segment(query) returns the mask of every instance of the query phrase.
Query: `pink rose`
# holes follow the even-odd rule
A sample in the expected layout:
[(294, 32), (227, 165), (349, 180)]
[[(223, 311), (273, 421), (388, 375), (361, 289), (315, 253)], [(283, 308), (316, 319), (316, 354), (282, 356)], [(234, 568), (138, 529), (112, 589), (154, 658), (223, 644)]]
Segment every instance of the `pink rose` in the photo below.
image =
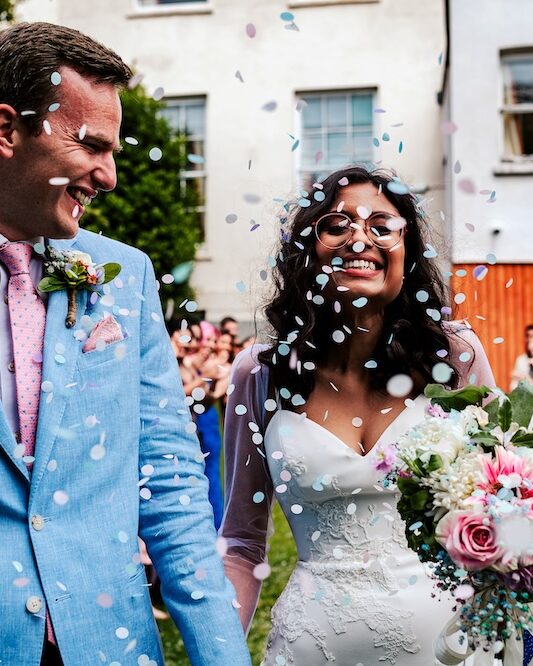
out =
[(487, 568), (499, 561), (504, 554), (498, 544), (492, 520), (482, 513), (462, 511), (450, 511), (437, 523), (435, 535), (437, 542), (444, 547), (454, 562), (468, 570), (477, 570)]

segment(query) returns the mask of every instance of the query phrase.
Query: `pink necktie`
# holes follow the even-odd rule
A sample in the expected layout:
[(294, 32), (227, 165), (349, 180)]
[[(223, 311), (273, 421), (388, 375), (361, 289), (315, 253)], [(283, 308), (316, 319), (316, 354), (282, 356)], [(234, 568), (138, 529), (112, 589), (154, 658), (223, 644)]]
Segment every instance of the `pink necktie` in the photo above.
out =
[(41, 384), (42, 355), (46, 313), (45, 306), (36, 292), (29, 272), (30, 262), (33, 250), (31, 245), (21, 242), (8, 244), (0, 247), (0, 258), (10, 273), (10, 279), (8, 285), (8, 299), (13, 345), (18, 408), (21, 442), (24, 446), (24, 456), (33, 456), (35, 444)]
[[(13, 343), (20, 433), (25, 456), (33, 456), (37, 426), (41, 381), (42, 354), (45, 328), (46, 310), (41, 298), (36, 293), (29, 271), (33, 249), (31, 245), (22, 242), (7, 244), (0, 248), (0, 259), (10, 273), (10, 279), (8, 285), (8, 299)], [(46, 621), (47, 637), (49, 642), (56, 643), (50, 618), (47, 612)], [(31, 470), (31, 462), (27, 465)]]

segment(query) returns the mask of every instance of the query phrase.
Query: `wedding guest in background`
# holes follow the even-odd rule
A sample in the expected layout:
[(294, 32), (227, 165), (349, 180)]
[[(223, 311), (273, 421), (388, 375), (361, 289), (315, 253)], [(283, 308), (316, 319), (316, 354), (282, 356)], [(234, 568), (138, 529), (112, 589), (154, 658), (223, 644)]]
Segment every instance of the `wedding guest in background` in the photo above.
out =
[(532, 385), (533, 385), (533, 324), (531, 324), (526, 327), (524, 332), (525, 338), (525, 352), (519, 355), (516, 359), (511, 378), (510, 387), (512, 391), (517, 386), (520, 381), (525, 381)]

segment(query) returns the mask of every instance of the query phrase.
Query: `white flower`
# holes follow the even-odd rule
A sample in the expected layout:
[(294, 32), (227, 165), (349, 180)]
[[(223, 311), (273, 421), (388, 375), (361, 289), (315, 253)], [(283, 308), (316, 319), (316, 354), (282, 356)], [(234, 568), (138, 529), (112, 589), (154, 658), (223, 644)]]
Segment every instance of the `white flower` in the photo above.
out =
[(473, 405), (468, 405), (461, 412), (464, 425), (466, 430), (470, 432), (476, 431), (481, 427), (485, 427), (489, 422), (489, 418), (488, 413), (479, 406)]
[(401, 455), (410, 451), (415, 450), (422, 460), (427, 461), (432, 454), (437, 454), (442, 458), (444, 466), (449, 465), (468, 444), (469, 438), (460, 419), (456, 413), (445, 419), (427, 415), (422, 423), (411, 429), (404, 435), (399, 438), (398, 443)]
[(443, 507), (448, 510), (471, 510), (473, 506), (482, 500), (482, 492), (478, 498), (476, 494), (476, 484), (482, 477), (483, 472), (482, 467), (483, 454), (475, 450), (468, 453), (464, 453), (452, 462), (433, 472), (425, 480), (425, 484), (433, 491), (433, 506), (438, 507)]
[(80, 263), (88, 267), (94, 265), (91, 256), (87, 253), (73, 250), (69, 250), (64, 252), (64, 256), (67, 261), (74, 263)]

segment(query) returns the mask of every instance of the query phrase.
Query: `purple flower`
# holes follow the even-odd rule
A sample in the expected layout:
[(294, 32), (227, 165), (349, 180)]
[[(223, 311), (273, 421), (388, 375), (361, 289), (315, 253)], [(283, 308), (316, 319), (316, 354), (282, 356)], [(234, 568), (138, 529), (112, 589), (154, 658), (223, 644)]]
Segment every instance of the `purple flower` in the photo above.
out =
[(426, 409), (427, 413), (431, 416), (444, 419), (449, 417), (449, 413), (443, 410), (441, 406), (437, 404), (430, 403)]
[(375, 456), (374, 465), (377, 470), (386, 474), (392, 470), (397, 460), (397, 452), (396, 447), (393, 443), (388, 445), (378, 445)]
[(527, 592), (533, 595), (533, 566), (526, 566), (511, 572), (500, 574), (501, 578), (506, 587), (514, 591), (521, 592)]

